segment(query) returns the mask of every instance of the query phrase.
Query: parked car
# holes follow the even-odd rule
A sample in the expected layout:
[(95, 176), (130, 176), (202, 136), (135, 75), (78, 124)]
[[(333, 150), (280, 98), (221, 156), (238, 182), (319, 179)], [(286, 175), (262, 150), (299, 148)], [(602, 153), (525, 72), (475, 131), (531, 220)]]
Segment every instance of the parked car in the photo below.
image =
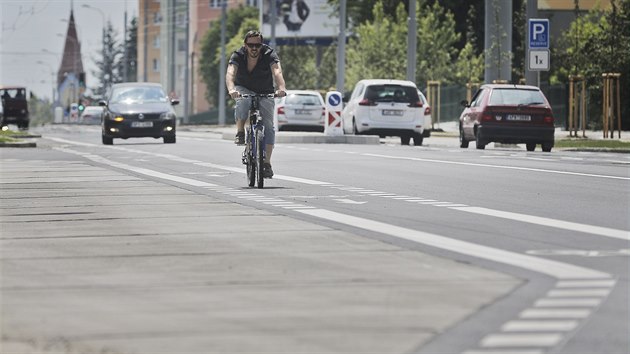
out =
[(102, 144), (111, 145), (114, 138), (148, 137), (163, 138), (164, 143), (176, 143), (176, 115), (172, 106), (180, 103), (177, 99), (169, 99), (160, 84), (135, 82), (129, 83), (114, 84), (108, 92), (105, 100), (100, 101), (99, 105), (105, 107), (102, 122)]
[(306, 90), (288, 90), (286, 97), (276, 98), (274, 117), (278, 130), (307, 130), (324, 131), (325, 105), (324, 101), (321, 95), (318, 91)]
[(432, 121), (432, 113), (431, 108), (426, 97), (424, 95), (419, 89), (418, 91), (418, 95), (422, 102), (424, 110), (424, 122), (423, 137), (430, 137), (431, 135)]
[(13, 124), (17, 125), (18, 129), (24, 130), (29, 128), (30, 119), (29, 114), (27, 96), (25, 87), (11, 86), (13, 87), (0, 87), (0, 97), (2, 101), (3, 110), (2, 121), (0, 121), (0, 126), (3, 127), (8, 126), (8, 124)]
[(494, 142), (514, 144), (525, 143), (527, 151), (534, 151), (537, 143), (541, 145), (543, 151), (550, 152), (554, 144), (554, 118), (550, 104), (540, 89), (534, 86), (498, 84), (482, 85), (473, 97), (471, 102), (461, 101), (464, 108), (459, 120), (459, 130), (460, 144), (461, 148), (467, 148), (470, 141), (475, 141), (477, 149), (484, 149), (487, 143)]
[(341, 115), (344, 133), (376, 135), (383, 136), (399, 136), (403, 145), (408, 145), (412, 137), (415, 145), (422, 145), (425, 127), (425, 118), (423, 104), (418, 94), (417, 86), (412, 81), (378, 79), (362, 80), (357, 83)]
[(104, 108), (100, 106), (86, 106), (81, 114), (80, 119), (81, 124), (101, 124), (102, 117), (104, 110)]

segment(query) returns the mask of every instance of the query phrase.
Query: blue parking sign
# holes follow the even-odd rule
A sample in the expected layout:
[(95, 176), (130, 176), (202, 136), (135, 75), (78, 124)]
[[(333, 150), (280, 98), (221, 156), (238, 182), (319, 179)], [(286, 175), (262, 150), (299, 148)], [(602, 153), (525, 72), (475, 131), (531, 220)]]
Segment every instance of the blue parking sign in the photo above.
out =
[(549, 48), (549, 19), (529, 19), (529, 48)]

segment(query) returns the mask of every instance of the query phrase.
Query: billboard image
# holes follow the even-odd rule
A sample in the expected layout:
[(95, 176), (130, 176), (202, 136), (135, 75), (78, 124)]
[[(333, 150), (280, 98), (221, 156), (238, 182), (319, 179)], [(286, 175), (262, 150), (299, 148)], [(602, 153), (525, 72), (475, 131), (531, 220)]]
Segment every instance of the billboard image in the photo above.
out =
[(276, 1), (276, 27), (275, 32), (276, 38), (296, 38), (335, 37), (338, 35), (339, 21), (338, 16), (334, 13), (334, 9), (328, 4), (326, 0), (263, 0), (261, 4), (262, 6), (262, 31), (265, 36), (269, 37), (271, 33), (271, 1)]

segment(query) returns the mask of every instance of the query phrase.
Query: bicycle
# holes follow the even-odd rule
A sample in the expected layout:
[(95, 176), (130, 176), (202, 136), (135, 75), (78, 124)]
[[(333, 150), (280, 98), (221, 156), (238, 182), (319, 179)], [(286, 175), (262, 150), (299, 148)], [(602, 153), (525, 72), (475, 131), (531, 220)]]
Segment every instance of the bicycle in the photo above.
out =
[(241, 98), (251, 98), (250, 102), (250, 106), (248, 114), (250, 124), (246, 132), (245, 140), (246, 144), (245, 149), (242, 155), (242, 163), (246, 165), (247, 173), (248, 185), (252, 187), (256, 185), (259, 189), (264, 187), (263, 167), (266, 156), (265, 150), (264, 129), (262, 121), (262, 117), (259, 110), (259, 98), (275, 98), (276, 94), (242, 94)]

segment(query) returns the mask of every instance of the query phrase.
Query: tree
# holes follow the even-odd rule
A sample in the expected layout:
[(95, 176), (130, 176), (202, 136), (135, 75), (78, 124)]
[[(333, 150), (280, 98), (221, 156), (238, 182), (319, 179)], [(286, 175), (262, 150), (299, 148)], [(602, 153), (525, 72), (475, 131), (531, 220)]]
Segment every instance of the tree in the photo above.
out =
[(120, 72), (118, 68), (119, 58), (122, 54), (120, 47), (116, 39), (117, 33), (113, 27), (111, 21), (108, 21), (105, 31), (105, 36), (103, 46), (100, 53), (101, 58), (93, 58), (98, 69), (91, 72), (98, 78), (98, 86), (92, 88), (94, 95), (98, 97), (103, 97), (111, 85), (121, 81), (119, 74)]
[(407, 23), (407, 14), (402, 3), (397, 8), (396, 16), (389, 18), (384, 11), (383, 3), (379, 1), (375, 5), (373, 11), (374, 20), (363, 23), (356, 28), (356, 37), (350, 39), (347, 49), (346, 84), (350, 87), (354, 86), (360, 79), (374, 79), (381, 78), (406, 79)]
[(459, 52), (457, 60), (455, 64), (455, 82), (461, 85), (464, 85), (468, 83), (478, 83), (483, 81), (484, 67), (485, 66), (483, 54), (479, 54), (477, 51), (477, 37), (472, 19), (476, 18), (476, 11), (474, 6), (469, 6), (468, 16), (466, 17), (467, 29), (465, 35), (465, 44), (463, 49)]
[[(137, 21), (137, 17), (134, 17), (131, 21), (127, 33), (127, 37), (121, 45), (120, 52), (123, 54), (116, 65), (119, 71), (118, 75), (122, 80), (124, 82), (128, 82), (137, 81), (137, 34), (138, 28)], [(127, 76), (124, 78), (124, 53), (126, 49), (127, 63)]]
[[(220, 68), (221, 42), (221, 19), (211, 22), (210, 27), (201, 41), (201, 49), (199, 65), (199, 73), (206, 86), (206, 100), (213, 106), (217, 106), (219, 83), (219, 70), (225, 70), (228, 68)], [(226, 37), (228, 41), (238, 33), (241, 28), (241, 24), (247, 19), (256, 21), (255, 26), (251, 21), (252, 27), (249, 29), (256, 29), (259, 27), (258, 18), (258, 9), (254, 7), (245, 7), (241, 6), (227, 12), (226, 27)], [(242, 44), (244, 34), (232, 44), (232, 41), (226, 45), (226, 55), (229, 60), (231, 52), (239, 48)], [(223, 83), (221, 88), (226, 88)]]
[(444, 8), (436, 1), (432, 6), (426, 5), (417, 13), (418, 29), (417, 33), (418, 41), (417, 53), (418, 61), (416, 65), (416, 82), (422, 86), (429, 80), (439, 80), (447, 83), (455, 80), (455, 73), (452, 67), (453, 63), (458, 51), (455, 45), (459, 41), (460, 36), (455, 30), (455, 21), (452, 13)]

